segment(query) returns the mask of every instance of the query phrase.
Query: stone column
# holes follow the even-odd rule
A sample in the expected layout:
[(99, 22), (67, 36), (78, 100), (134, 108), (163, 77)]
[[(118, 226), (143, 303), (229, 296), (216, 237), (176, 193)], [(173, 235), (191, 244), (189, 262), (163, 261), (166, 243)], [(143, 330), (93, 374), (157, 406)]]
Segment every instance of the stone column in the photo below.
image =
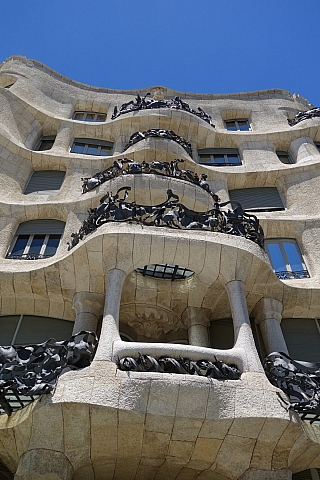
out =
[(69, 151), (73, 137), (73, 131), (72, 124), (69, 122), (62, 122), (58, 131), (57, 132), (56, 138), (54, 143), (53, 150), (56, 154), (60, 152), (64, 155)]
[(107, 285), (106, 292), (105, 303), (102, 326), (98, 348), (94, 360), (112, 360), (113, 342), (120, 339), (119, 328), (119, 318), (120, 304), (123, 284), (126, 276), (126, 273), (122, 270), (114, 268), (108, 271)]
[(73, 474), (73, 468), (66, 456), (61, 452), (44, 449), (37, 449), (28, 451), (22, 455), (19, 462), (17, 471), (14, 478), (16, 480), (72, 480)]
[(310, 137), (300, 137), (293, 141), (290, 146), (289, 151), (290, 154), (297, 164), (302, 161), (307, 160), (315, 156), (318, 157), (319, 153), (313, 141)]
[(284, 468), (286, 469), (276, 470), (264, 470), (250, 469), (245, 472), (239, 479), (240, 480), (291, 480), (292, 478), (292, 474), (291, 470)]
[(259, 325), (265, 348), (267, 355), (273, 352), (283, 352), (288, 354), (286, 343), (280, 325), (282, 317), (283, 306), (280, 301), (270, 298), (262, 298), (255, 307), (252, 313), (255, 319), (255, 322)]
[(73, 331), (73, 335), (83, 330), (91, 331), (96, 333), (98, 320), (103, 312), (103, 295), (86, 292), (77, 292), (73, 298), (73, 308), (76, 313), (76, 317), (74, 326)]
[(264, 372), (255, 344), (252, 332), (247, 308), (245, 290), (245, 286), (243, 282), (239, 280), (232, 280), (225, 285), (226, 291), (227, 289), (233, 319), (235, 343), (235, 348), (240, 348), (244, 350), (246, 357), (247, 364), (245, 370), (252, 372)]
[(188, 330), (188, 340), (190, 345), (202, 347), (210, 347), (209, 330), (211, 315), (211, 310), (194, 307), (187, 307), (183, 313), (182, 317), (182, 321)]

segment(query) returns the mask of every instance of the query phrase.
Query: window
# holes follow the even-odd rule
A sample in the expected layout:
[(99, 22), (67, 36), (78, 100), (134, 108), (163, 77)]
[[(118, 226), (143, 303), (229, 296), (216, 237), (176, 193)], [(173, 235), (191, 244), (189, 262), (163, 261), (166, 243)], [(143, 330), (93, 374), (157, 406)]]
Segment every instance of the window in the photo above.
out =
[(32, 194), (30, 193), (41, 195), (51, 195), (58, 192), (63, 182), (65, 175), (65, 171), (47, 170), (42, 171), (34, 171), (28, 181), (24, 193), (25, 195)]
[(293, 239), (270, 239), (265, 241), (266, 250), (268, 254), (275, 273), (281, 280), (293, 279), (309, 278), (309, 274), (299, 248), (295, 240)]
[(108, 156), (112, 154), (113, 147), (113, 143), (105, 141), (92, 139), (80, 138), (76, 138), (71, 148), (71, 152), (74, 153), (89, 155)]
[(239, 119), (237, 120), (228, 120), (224, 122), (225, 124), (225, 128), (229, 131), (252, 131), (251, 126), (248, 119)]
[(281, 322), (281, 326), (288, 349), (290, 357), (295, 360), (311, 362), (320, 362), (320, 320), (312, 318), (284, 318)]
[(199, 159), (199, 163), (210, 166), (234, 166), (241, 165), (241, 161), (239, 153), (237, 149), (202, 149), (198, 151)]
[(311, 469), (296, 473), (292, 475), (292, 480), (320, 480), (320, 469), (317, 469), (313, 468)]
[(279, 193), (276, 187), (258, 187), (254, 188), (247, 188), (231, 190), (229, 192), (230, 200), (239, 202), (243, 209), (247, 210), (256, 211), (273, 211), (284, 210), (284, 205)]
[(320, 152), (320, 142), (315, 142), (315, 145), (319, 152)]
[(47, 258), (55, 255), (60, 242), (61, 236), (63, 234), (65, 223), (57, 220), (44, 220), (34, 220), (22, 223), (18, 228), (6, 258), (24, 260), (35, 260)]
[(43, 137), (42, 137), (35, 150), (42, 151), (49, 150), (51, 149), (53, 145), (55, 140), (55, 136), (45, 136)]
[(210, 338), (210, 344), (211, 348), (220, 349), (224, 350), (233, 348), (234, 344), (234, 332), (233, 321), (231, 317), (226, 319), (220, 319), (212, 320), (210, 324), (210, 328), (209, 332)]
[(277, 151), (276, 153), (280, 161), (285, 164), (292, 164), (294, 163), (291, 157), (288, 152), (284, 151)]
[(195, 272), (186, 268), (178, 265), (164, 264), (150, 264), (145, 266), (142, 268), (137, 268), (137, 272), (145, 276), (149, 276), (157, 278), (169, 279), (173, 281), (175, 280), (182, 279), (189, 277)]
[(107, 114), (105, 113), (90, 112), (82, 111), (75, 111), (73, 115), (73, 120), (92, 122), (105, 122), (106, 120)]
[(28, 315), (11, 315), (7, 316), (0, 316), (0, 346), (18, 345), (35, 344), (44, 342), (51, 338), (60, 341), (70, 338), (74, 324), (73, 322), (65, 320), (47, 317)]

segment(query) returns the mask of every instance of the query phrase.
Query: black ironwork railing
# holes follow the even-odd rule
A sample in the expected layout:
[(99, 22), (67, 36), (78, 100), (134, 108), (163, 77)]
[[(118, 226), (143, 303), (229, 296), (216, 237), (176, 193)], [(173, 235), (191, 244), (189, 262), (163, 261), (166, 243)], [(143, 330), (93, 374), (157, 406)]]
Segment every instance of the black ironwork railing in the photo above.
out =
[(192, 156), (192, 148), (190, 143), (182, 137), (177, 134), (171, 130), (160, 129), (156, 128), (152, 128), (143, 132), (138, 131), (131, 135), (128, 143), (124, 146), (124, 151), (133, 145), (147, 138), (157, 137), (158, 138), (162, 138), (167, 140), (171, 140), (177, 143), (183, 147), (191, 158)]
[(264, 367), (268, 378), (272, 384), (280, 389), (288, 396), (286, 400), (279, 395), (288, 410), (293, 410), (299, 414), (302, 420), (308, 421), (311, 423), (320, 423), (320, 363), (313, 363), (293, 360), (289, 356), (282, 352), (274, 352), (267, 356), (264, 363)]
[(11, 415), (14, 411), (22, 408), (32, 402), (41, 395), (52, 392), (59, 376), (63, 372), (65, 368), (72, 369), (77, 369), (89, 366), (93, 358), (97, 345), (97, 338), (94, 332), (90, 332), (82, 331), (65, 341), (55, 341), (53, 338), (41, 344), (17, 346), (0, 347), (0, 414), (4, 414)]
[(54, 254), (55, 253), (48, 255), (36, 253), (16, 254), (8, 253), (6, 257), (6, 258), (10, 259), (19, 260), (36, 260), (49, 258), (53, 256)]
[(298, 114), (292, 119), (288, 119), (288, 122), (290, 126), (293, 126), (304, 120), (313, 118), (318, 117), (320, 117), (320, 109), (319, 107), (315, 107), (317, 108), (314, 108), (304, 112), (298, 112)]
[[(131, 187), (127, 186), (119, 189), (115, 195), (109, 192), (100, 199), (100, 205), (96, 208), (90, 209), (88, 218), (83, 223), (79, 230), (71, 235), (72, 241), (68, 245), (68, 250), (72, 249), (81, 240), (101, 226), (109, 222), (125, 222), (142, 224), (147, 226), (164, 227), (183, 230), (201, 230), (222, 233), (244, 237), (256, 243), (263, 248), (264, 234), (256, 216), (246, 213), (238, 202), (232, 201), (221, 203), (216, 202), (211, 210), (200, 212), (193, 211), (179, 202), (179, 196), (174, 194), (171, 189), (167, 189), (167, 198), (163, 203), (156, 205), (139, 205), (134, 202), (126, 202)], [(223, 210), (227, 205), (234, 209)], [(118, 195), (124, 190), (124, 198)]]
[(297, 279), (310, 278), (310, 276), (307, 270), (300, 270), (298, 271), (291, 271), (293, 272), (285, 271), (276, 271), (275, 273), (278, 278), (282, 280), (293, 279)]

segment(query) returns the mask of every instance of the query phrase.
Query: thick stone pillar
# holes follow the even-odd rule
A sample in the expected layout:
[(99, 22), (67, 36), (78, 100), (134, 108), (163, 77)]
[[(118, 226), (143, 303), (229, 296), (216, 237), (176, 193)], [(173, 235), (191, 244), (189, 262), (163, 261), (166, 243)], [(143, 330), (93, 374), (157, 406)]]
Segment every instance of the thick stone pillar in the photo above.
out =
[(188, 340), (190, 345), (202, 347), (210, 347), (209, 330), (211, 315), (211, 310), (194, 307), (187, 307), (183, 313), (182, 317), (182, 321), (188, 330)]
[(308, 160), (319, 155), (319, 153), (313, 141), (310, 137), (300, 137), (293, 141), (290, 146), (289, 152), (296, 163), (303, 162), (301, 161)]
[(234, 327), (235, 347), (243, 349), (245, 353), (247, 362), (246, 361), (245, 371), (256, 372), (264, 372), (255, 344), (251, 328), (246, 301), (245, 286), (243, 282), (239, 280), (233, 280), (224, 285), (228, 293), (231, 309)]
[(120, 304), (123, 284), (126, 276), (126, 273), (122, 270), (114, 268), (114, 269), (108, 271), (106, 294), (102, 326), (98, 348), (94, 360), (112, 360), (113, 342), (120, 339), (119, 328), (119, 318)]
[(73, 469), (67, 457), (61, 452), (44, 449), (37, 449), (28, 451), (22, 455), (19, 462), (17, 471), (14, 478), (16, 480), (72, 480), (73, 474)]
[(252, 313), (257, 324), (259, 325), (265, 348), (267, 355), (273, 352), (283, 352), (288, 354), (286, 343), (280, 325), (282, 314), (283, 306), (280, 301), (270, 298), (262, 298), (255, 307)]
[(98, 320), (103, 312), (103, 303), (104, 299), (103, 295), (96, 294), (88, 292), (77, 292), (73, 298), (73, 308), (76, 313), (76, 317), (74, 326), (73, 331), (73, 335), (83, 330), (91, 331), (96, 333)]
[(292, 478), (292, 473), (290, 469), (273, 470), (267, 471), (269, 470), (263, 470), (249, 469), (238, 479), (241, 480), (291, 480)]
[(55, 153), (59, 153), (60, 151), (64, 155), (68, 152), (71, 145), (71, 142), (73, 138), (73, 132), (72, 125), (68, 122), (62, 122), (58, 131), (56, 137), (53, 148)]

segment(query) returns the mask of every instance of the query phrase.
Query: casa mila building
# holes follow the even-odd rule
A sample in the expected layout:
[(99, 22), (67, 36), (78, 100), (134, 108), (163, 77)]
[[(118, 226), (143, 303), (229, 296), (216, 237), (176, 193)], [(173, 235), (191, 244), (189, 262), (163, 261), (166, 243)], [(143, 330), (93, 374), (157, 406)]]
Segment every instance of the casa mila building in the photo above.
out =
[(0, 411), (0, 479), (33, 480), (320, 480), (320, 197), (320, 110), (301, 97), (279, 89), (233, 94), (189, 94), (162, 87), (123, 91), (88, 86), (69, 79), (34, 60), (14, 55), (0, 65)]

